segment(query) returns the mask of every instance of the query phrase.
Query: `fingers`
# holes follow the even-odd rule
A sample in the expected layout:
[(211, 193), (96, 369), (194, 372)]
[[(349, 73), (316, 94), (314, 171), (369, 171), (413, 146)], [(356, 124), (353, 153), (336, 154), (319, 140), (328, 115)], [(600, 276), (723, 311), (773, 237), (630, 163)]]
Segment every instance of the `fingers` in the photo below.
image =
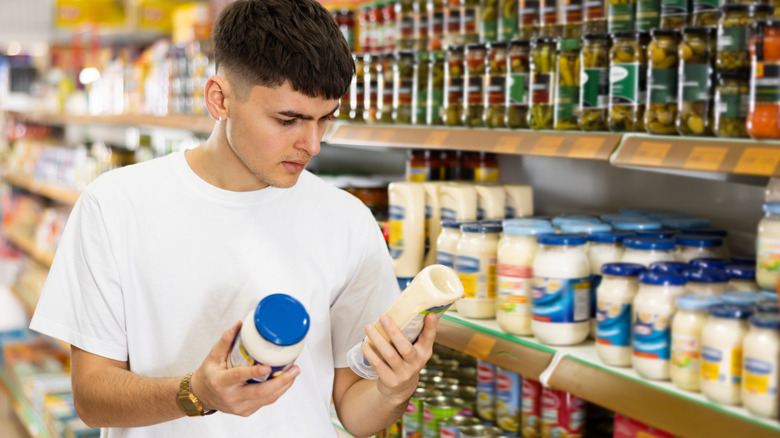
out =
[(432, 348), (436, 335), (436, 331), (439, 323), (439, 319), (433, 314), (426, 315), (424, 328), (415, 344), (415, 345), (423, 348), (424, 349), (428, 349)]
[(228, 356), (234, 341), (240, 331), (242, 324), (240, 320), (233, 326), (224, 332), (216, 344), (212, 348), (209, 354), (210, 358), (218, 363), (226, 362)]

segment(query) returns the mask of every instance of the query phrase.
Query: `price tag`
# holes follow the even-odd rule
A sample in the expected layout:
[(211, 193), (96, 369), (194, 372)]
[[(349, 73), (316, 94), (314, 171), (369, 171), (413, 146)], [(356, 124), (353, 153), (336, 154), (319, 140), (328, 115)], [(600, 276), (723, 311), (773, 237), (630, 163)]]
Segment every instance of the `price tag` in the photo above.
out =
[(537, 142), (531, 151), (531, 155), (551, 156), (555, 156), (557, 151), (565, 138), (561, 137), (542, 136)]
[(601, 137), (582, 137), (575, 142), (568, 156), (571, 158), (578, 158), (587, 159), (594, 158), (604, 143), (605, 138)]
[(513, 153), (517, 151), (523, 140), (523, 137), (517, 137), (501, 136), (493, 149), (495, 153)]
[(438, 147), (442, 146), (449, 135), (449, 133), (445, 131), (432, 131), (423, 142), (423, 145), (427, 147)]
[(380, 129), (377, 134), (373, 142), (382, 143), (392, 143), (391, 141), (395, 134), (395, 130), (391, 129)]
[(709, 171), (717, 171), (720, 167), (728, 151), (726, 148), (720, 147), (702, 147), (698, 146), (694, 147), (683, 166), (685, 169)]
[(631, 161), (631, 165), (650, 166), (660, 166), (666, 157), (671, 147), (671, 144), (665, 143), (642, 142), (637, 149), (634, 154)]
[(496, 339), (478, 333), (474, 333), (468, 343), (464, 352), (482, 359), (486, 358), (489, 354), (496, 342)]
[(775, 174), (775, 170), (780, 160), (780, 148), (747, 147), (743, 152), (734, 170), (734, 173), (771, 176)]

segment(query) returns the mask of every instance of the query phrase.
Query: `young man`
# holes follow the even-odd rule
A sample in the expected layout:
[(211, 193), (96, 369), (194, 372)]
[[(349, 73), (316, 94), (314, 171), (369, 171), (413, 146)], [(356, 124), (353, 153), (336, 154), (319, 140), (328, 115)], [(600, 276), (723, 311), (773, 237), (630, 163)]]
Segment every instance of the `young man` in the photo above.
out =
[[(106, 173), (86, 189), (72, 212), (30, 328), (72, 344), (73, 397), (80, 417), (90, 426), (107, 428), (103, 437), (334, 437), (328, 406), (332, 398), (342, 424), (356, 436), (372, 435), (398, 419), (415, 389), (419, 371), (430, 356), (436, 323), (430, 315), (420, 339), (412, 346), (391, 321), (382, 321), (392, 340), (387, 343), (370, 324), (396, 299), (399, 292), (388, 254), (375, 220), (357, 199), (322, 182), (304, 169), (318, 152), (326, 124), (348, 86), (355, 67), (347, 46), (330, 14), (314, 0), (239, 0), (227, 6), (216, 22), (214, 36), (217, 74), (209, 79), (204, 93), (210, 115), (218, 120), (209, 139), (195, 149)], [(275, 379), (257, 384), (245, 384), (248, 379), (265, 375), (269, 367), (261, 365), (227, 368), (226, 360), (243, 318), (265, 295), (282, 292), (301, 301), (310, 315), (310, 328), (296, 365)], [(379, 354), (364, 345), (364, 354), (380, 375), (377, 381), (362, 380), (347, 367), (346, 352), (368, 334)]]

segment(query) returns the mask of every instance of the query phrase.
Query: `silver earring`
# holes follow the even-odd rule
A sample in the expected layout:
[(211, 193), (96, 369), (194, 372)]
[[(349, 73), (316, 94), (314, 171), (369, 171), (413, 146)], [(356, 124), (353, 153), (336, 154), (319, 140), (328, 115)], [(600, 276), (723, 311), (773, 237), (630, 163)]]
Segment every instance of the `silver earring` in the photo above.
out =
[(223, 122), (222, 121), (222, 117), (220, 116), (218, 120), (219, 123)]

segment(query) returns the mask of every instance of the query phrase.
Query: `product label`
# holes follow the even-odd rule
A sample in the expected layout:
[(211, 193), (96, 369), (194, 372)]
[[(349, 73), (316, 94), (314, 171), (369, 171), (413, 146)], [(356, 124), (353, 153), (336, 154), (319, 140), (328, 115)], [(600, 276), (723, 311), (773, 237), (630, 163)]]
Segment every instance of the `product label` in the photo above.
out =
[(547, 24), (555, 24), (557, 21), (557, 17), (556, 0), (541, 0), (540, 4), (541, 8), (541, 13), (542, 23)]
[(572, 323), (588, 321), (589, 317), (590, 289), (590, 277), (575, 279), (566, 279), (543, 277), (534, 277), (532, 309), (533, 319), (537, 321), (560, 323)]
[(745, 357), (743, 368), (744, 383), (743, 388), (748, 392), (752, 394), (773, 396), (777, 394), (777, 388), (771, 384), (775, 383), (772, 378), (773, 374), (773, 367), (770, 362), (758, 359)]
[(509, 90), (508, 96), (509, 100), (508, 104), (518, 106), (528, 106), (528, 101), (529, 89), (530, 85), (529, 78), (527, 73), (513, 73), (508, 76), (509, 82), (508, 86)]
[(780, 64), (776, 63), (772, 64), (764, 62), (757, 62), (753, 70), (754, 75), (755, 93), (755, 101), (757, 104), (770, 103), (780, 103)]
[(757, 240), (757, 271), (772, 273), (776, 273), (780, 272), (780, 239), (774, 239), (759, 237)]
[(439, 89), (440, 90), (434, 89), (431, 94), (430, 105), (430, 111), (431, 117), (435, 119), (440, 116), (440, 112), (443, 105), (444, 99), (444, 95), (443, 90)]
[(463, 11), (463, 30), (465, 34), (472, 34), (477, 33), (477, 24), (478, 8), (474, 7), (465, 7)]
[(499, 22), (499, 41), (508, 41), (512, 39), (517, 31), (518, 25), (517, 12), (510, 18), (501, 18)]
[(627, 347), (631, 345), (631, 304), (611, 301), (598, 301), (596, 318), (597, 322), (597, 343), (605, 345)]
[(450, 307), (451, 303), (446, 305), (431, 307), (419, 313), (413, 317), (405, 324), (400, 329), (401, 332), (412, 344), (415, 343), (424, 327), (424, 318), (430, 313), (434, 314), (438, 320), (449, 307)]
[(591, 274), (590, 297), (590, 313), (589, 315), (591, 320), (595, 321), (596, 317), (597, 307), (597, 290), (601, 283), (602, 282), (603, 276), (599, 274)]
[(406, 166), (406, 175), (407, 181), (414, 182), (423, 182), (427, 181), (427, 169), (424, 167), (416, 167)]
[(464, 287), (465, 299), (496, 299), (496, 257), (491, 257), (479, 258), (457, 255), (455, 263), (455, 269)]
[(701, 366), (700, 359), (700, 342), (699, 337), (682, 334), (672, 334), (671, 361), (671, 366), (679, 370), (699, 374)]
[(644, 31), (653, 29), (658, 27), (660, 23), (661, 0), (641, 0), (637, 3), (636, 10), (636, 30)]
[[(473, 180), (476, 182), (498, 182), (498, 168), (486, 167), (481, 167), (474, 170), (474, 176)], [(484, 219), (485, 212), (482, 209), (482, 218)], [(479, 214), (479, 209), (478, 210), (478, 216)]]
[(584, 12), (584, 16), (585, 20), (592, 21), (595, 19), (604, 18), (604, 0), (585, 0), (583, 6)]
[(709, 101), (712, 89), (710, 80), (711, 76), (711, 67), (707, 64), (688, 64), (683, 66), (682, 71), (682, 78), (681, 82), (683, 101), (688, 102), (705, 102)]
[(413, 89), (413, 80), (409, 79), (404, 79), (396, 82), (396, 89), (395, 100), (397, 103), (397, 105), (405, 105), (410, 106), (412, 105), (413, 95), (412, 91)]
[(548, 388), (544, 388), (542, 392), (542, 436), (547, 437), (581, 437), (584, 431), (584, 426), (586, 415), (586, 402), (575, 396), (562, 391)]
[(520, 0), (520, 5), (518, 13), (519, 21), (522, 26), (530, 26), (535, 24), (539, 24), (539, 18), (540, 4), (539, 0)]
[(454, 268), (454, 256), (453, 254), (441, 251), (437, 251), (436, 263), (452, 268)]
[(671, 16), (688, 15), (688, 0), (661, 0), (661, 17)]
[(403, 254), (404, 248), (404, 234), (403, 225), (405, 217), (405, 211), (402, 206), (394, 205), (389, 205), (389, 223), (388, 244), (391, 256), (393, 259), (397, 259)]
[(452, 417), (458, 412), (459, 407), (455, 406), (434, 406), (424, 403), (423, 406), (423, 438), (440, 438), (440, 424), (442, 421)]
[(532, 266), (523, 266), (503, 264), (498, 264), (498, 305), (497, 309), (502, 312), (524, 315), (531, 315), (531, 310), (530, 306), (533, 286), (532, 271)]
[(498, 36), (498, 20), (482, 20), (479, 24), (479, 32), (483, 41), (496, 41)]
[(741, 347), (731, 349), (730, 351), (725, 351), (709, 346), (703, 346), (701, 352), (702, 365), (701, 374), (704, 380), (723, 383), (728, 383), (739, 386), (742, 380), (741, 376), (742, 370), (742, 351)]
[(487, 94), (487, 102), (491, 105), (501, 105), (505, 103), (506, 85), (506, 76), (502, 75), (492, 75), (488, 77)]
[(630, 2), (622, 4), (613, 4), (610, 2), (607, 7), (608, 31), (611, 32), (623, 30), (633, 30), (634, 27), (635, 11), (636, 6), (634, 2)]
[(693, 12), (699, 12), (714, 11), (720, 9), (720, 0), (693, 0)]
[(483, 92), (484, 82), (482, 76), (478, 76), (476, 77), (470, 77), (468, 81), (468, 90), (467, 94), (468, 98), (468, 105), (483, 105)]
[(634, 356), (643, 358), (652, 359), (666, 360), (670, 359), (671, 341), (671, 333), (669, 316), (635, 311), (635, 318), (633, 326), (633, 336), (632, 347)]
[[(263, 364), (249, 354), (246, 350), (241, 336), (239, 334), (234, 341), (229, 357), (228, 355), (228, 367), (231, 368), (241, 366), (254, 366), (252, 365)], [(293, 363), (289, 363), (281, 366), (270, 366), (271, 370), (269, 374), (260, 377), (247, 380), (246, 383), (260, 383), (275, 378), (287, 370), (292, 367)]]
[(444, 11), (434, 11), (432, 16), (431, 25), (431, 30), (433, 35), (442, 35), (444, 28), (445, 18)]
[(649, 98), (651, 103), (658, 104), (672, 104), (677, 102), (677, 71), (674, 69), (660, 69), (652, 68), (648, 77)]
[(417, 27), (416, 25), (415, 32), (415, 38), (422, 39), (427, 38), (429, 34), (429, 17), (427, 13), (423, 13), (419, 15), (419, 23)]
[(582, 21), (583, 11), (583, 0), (568, 0), (564, 2), (564, 13), (565, 23), (578, 23)]
[(423, 418), (423, 413), (424, 411), (422, 398), (418, 398), (412, 395), (407, 405), (406, 411), (403, 416), (403, 428), (405, 437), (411, 437), (420, 438), (422, 434)]
[(580, 91), (580, 104), (582, 108), (587, 108), (602, 109), (607, 108), (609, 96), (609, 70), (605, 68), (583, 68), (580, 77), (581, 82)]
[(496, 421), (498, 425), (502, 430), (512, 432), (520, 432), (522, 397), (522, 377), (518, 374), (497, 367), (496, 376)]
[(579, 108), (579, 86), (558, 86), (556, 92), (555, 116), (556, 120), (567, 120), (576, 119), (575, 110)]
[(453, 6), (448, 9), (448, 14), (446, 19), (446, 23), (447, 33), (452, 35), (460, 33), (461, 27), (461, 11), (459, 6)]
[(610, 66), (610, 97), (612, 105), (637, 105), (640, 101), (640, 66), (638, 62), (633, 63), (616, 63)]
[(355, 101), (354, 100), (353, 106), (363, 106), (364, 104), (366, 85), (364, 81), (360, 80), (354, 82), (354, 88), (355, 92), (353, 93)]
[(523, 437), (538, 437), (540, 434), (541, 418), (541, 400), (542, 386), (540, 382), (526, 378), (522, 379), (522, 405), (521, 418)]
[(718, 115), (723, 118), (745, 118), (747, 115), (749, 103), (749, 96), (740, 94), (720, 94), (720, 99), (716, 101)]
[(496, 386), (495, 384), (496, 378), (496, 366), (480, 360), (477, 364), (477, 403), (476, 408), (479, 418), (490, 421), (495, 421), (496, 417), (495, 408)]
[(531, 99), (534, 104), (553, 104), (551, 91), (552, 75), (545, 73), (531, 73), (531, 88), (530, 86)]
[(414, 35), (414, 15), (402, 15), (398, 21), (398, 25), (397, 27), (399, 36), (402, 38), (406, 38), (411, 39)]
[(746, 51), (747, 45), (747, 27), (743, 26), (737, 26), (727, 27), (719, 26), (717, 36), (717, 48), (719, 52), (724, 51)]
[(445, 90), (445, 98), (447, 103), (454, 104), (463, 104), (464, 88), (464, 78), (454, 78), (450, 77)]

